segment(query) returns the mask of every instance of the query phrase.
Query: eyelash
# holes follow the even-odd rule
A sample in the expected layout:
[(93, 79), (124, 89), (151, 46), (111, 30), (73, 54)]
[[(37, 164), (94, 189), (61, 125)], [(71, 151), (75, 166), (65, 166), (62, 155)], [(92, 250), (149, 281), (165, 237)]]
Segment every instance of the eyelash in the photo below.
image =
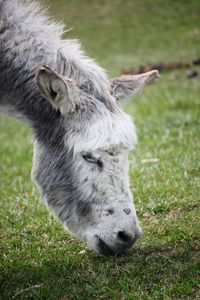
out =
[(86, 154), (82, 155), (85, 161), (89, 163), (97, 164), (99, 168), (103, 168), (103, 162), (100, 160), (93, 157), (92, 156), (89, 152), (88, 154)]

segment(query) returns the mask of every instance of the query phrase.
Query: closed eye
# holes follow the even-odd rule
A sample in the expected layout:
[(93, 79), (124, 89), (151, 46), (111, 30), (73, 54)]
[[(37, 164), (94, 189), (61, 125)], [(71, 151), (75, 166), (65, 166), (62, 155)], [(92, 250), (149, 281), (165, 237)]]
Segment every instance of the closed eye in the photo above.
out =
[(89, 153), (85, 154), (82, 155), (85, 161), (87, 161), (89, 163), (97, 164), (99, 168), (102, 168), (103, 166), (103, 162), (101, 160), (94, 157)]

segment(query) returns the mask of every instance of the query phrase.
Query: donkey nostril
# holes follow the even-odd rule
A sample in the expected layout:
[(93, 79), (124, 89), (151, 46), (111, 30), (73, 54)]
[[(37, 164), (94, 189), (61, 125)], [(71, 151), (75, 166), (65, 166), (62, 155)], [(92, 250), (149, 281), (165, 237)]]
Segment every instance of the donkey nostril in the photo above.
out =
[(117, 234), (117, 238), (122, 241), (124, 242), (128, 242), (132, 240), (132, 236), (128, 234), (124, 231), (119, 231)]
[(111, 216), (114, 212), (114, 210), (112, 209), (108, 209), (108, 212)]
[(126, 208), (122, 210), (128, 215), (131, 213), (131, 209), (130, 208)]

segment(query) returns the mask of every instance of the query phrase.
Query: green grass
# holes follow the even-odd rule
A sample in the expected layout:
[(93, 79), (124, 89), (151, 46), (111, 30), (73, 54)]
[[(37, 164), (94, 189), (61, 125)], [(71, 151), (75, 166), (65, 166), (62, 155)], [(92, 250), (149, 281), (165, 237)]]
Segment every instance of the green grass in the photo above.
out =
[[(0, 299), (130, 299), (200, 299), (200, 293), (198, 288), (200, 263), (199, 257), (200, 245), (199, 205), (200, 195), (200, 90), (199, 77), (190, 80), (186, 78), (185, 70), (162, 74), (160, 80), (150, 86), (126, 106), (126, 110), (134, 117), (139, 137), (139, 143), (135, 151), (130, 156), (131, 187), (135, 194), (135, 203), (144, 233), (137, 245), (125, 256), (118, 258), (113, 257), (105, 258), (86, 248), (85, 244), (78, 242), (62, 229), (61, 225), (50, 215), (39, 201), (40, 195), (30, 179), (32, 156), (31, 133), (25, 126), (17, 121), (4, 117), (0, 117), (0, 236)], [(128, 1), (120, 0), (110, 1), (106, 0), (84, 1), (49, 0), (51, 14), (65, 21), (68, 26), (74, 28), (67, 36), (80, 38), (86, 51), (104, 66), (112, 76), (120, 73), (121, 68), (146, 62), (155, 62), (173, 60), (192, 60), (200, 55), (200, 4), (199, 0), (181, 1), (141, 0)], [(158, 163), (142, 163), (145, 158), (158, 158)]]

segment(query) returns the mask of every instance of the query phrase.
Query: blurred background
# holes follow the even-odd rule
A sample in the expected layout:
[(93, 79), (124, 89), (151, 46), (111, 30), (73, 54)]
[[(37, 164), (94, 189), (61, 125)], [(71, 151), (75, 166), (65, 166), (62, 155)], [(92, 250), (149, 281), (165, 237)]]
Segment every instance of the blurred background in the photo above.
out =
[(63, 20), (68, 28), (73, 28), (66, 36), (80, 39), (84, 47), (89, 55), (96, 58), (110, 73), (120, 73), (121, 68), (132, 66), (149, 62), (154, 63), (177, 60), (189, 62), (200, 55), (200, 6), (198, 0), (179, 0), (175, 1), (171, 0), (93, 0), (75, 0), (71, 1), (67, 0), (47, 0), (43, 2), (49, 6), (51, 14), (59, 20)]
[(43, 5), (49, 7), (49, 14), (55, 19), (63, 22), (72, 30), (65, 34), (65, 38), (79, 38), (84, 50), (108, 71), (109, 76), (117, 76), (124, 72), (136, 73), (156, 65), (161, 71), (161, 78), (148, 86), (125, 106), (125, 110), (134, 118), (139, 139), (137, 148), (130, 154), (130, 180), (136, 208), (143, 230), (143, 236), (129, 255), (121, 258), (103, 258), (86, 248), (84, 244), (72, 238), (38, 201), (40, 194), (30, 178), (32, 162), (32, 152), (31, 131), (19, 121), (0, 115), (0, 249), (2, 253), (0, 263), (0, 298), (5, 299), (129, 299), (200, 299), (198, 287), (200, 242), (199, 237), (200, 227), (198, 214), (200, 195), (200, 101), (200, 0), (42, 0)]

